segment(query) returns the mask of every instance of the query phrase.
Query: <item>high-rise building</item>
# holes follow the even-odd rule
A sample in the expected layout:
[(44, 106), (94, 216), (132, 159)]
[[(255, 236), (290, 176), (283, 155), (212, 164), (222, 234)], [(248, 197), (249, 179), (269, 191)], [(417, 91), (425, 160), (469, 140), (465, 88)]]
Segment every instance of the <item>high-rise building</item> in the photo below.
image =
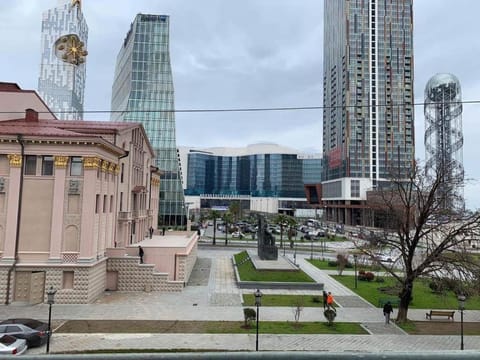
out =
[(463, 189), (464, 174), (463, 161), (462, 102), (460, 82), (453, 74), (435, 74), (428, 82), (425, 88), (425, 103), (424, 107), (425, 123), (425, 143), (427, 176), (440, 179), (441, 183), (437, 195), (440, 206), (445, 210), (464, 210)]
[(326, 207), (328, 219), (347, 224), (360, 224), (362, 220), (367, 191), (378, 189), (387, 184), (393, 172), (396, 176), (402, 176), (411, 168), (414, 161), (413, 53), (413, 27), (412, 0), (381, 1), (377, 0), (329, 0), (324, 2), (324, 80), (323, 147), (322, 188), (322, 207)]
[(156, 165), (162, 172), (160, 188), (159, 225), (177, 225), (186, 223), (184, 218), (186, 214), (179, 161), (176, 144), (174, 104), (174, 91), (169, 51), (169, 17), (164, 15), (137, 14), (125, 38), (117, 57), (111, 103), (112, 114), (111, 119), (117, 121), (130, 121), (142, 123), (146, 131), (151, 144), (155, 151)]
[(85, 49), (88, 37), (88, 27), (82, 12), (80, 0), (58, 0), (58, 6), (43, 13), (41, 35), (41, 49), (42, 49), (38, 90), (40, 96), (60, 120), (79, 120), (83, 119), (84, 99), (84, 91), (86, 79)]

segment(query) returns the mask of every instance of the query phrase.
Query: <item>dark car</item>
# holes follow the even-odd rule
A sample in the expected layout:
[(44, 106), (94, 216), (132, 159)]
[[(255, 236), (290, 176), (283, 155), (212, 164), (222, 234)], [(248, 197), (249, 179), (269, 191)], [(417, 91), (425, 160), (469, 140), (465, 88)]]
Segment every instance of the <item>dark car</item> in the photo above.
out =
[(42, 345), (46, 343), (47, 339), (47, 335), (48, 325), (45, 323), (37, 320), (31, 319), (9, 319), (0, 322), (0, 335), (6, 334), (22, 339), (26, 339), (28, 347), (33, 347)]

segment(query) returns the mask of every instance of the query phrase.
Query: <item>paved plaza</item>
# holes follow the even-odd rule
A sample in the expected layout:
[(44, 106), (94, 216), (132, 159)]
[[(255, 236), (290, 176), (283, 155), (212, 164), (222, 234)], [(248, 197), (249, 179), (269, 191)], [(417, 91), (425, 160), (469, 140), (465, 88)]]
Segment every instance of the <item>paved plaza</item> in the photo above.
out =
[[(175, 293), (141, 292), (107, 293), (93, 304), (54, 304), (52, 314), (54, 321), (75, 319), (82, 320), (120, 319), (131, 320), (210, 320), (243, 321), (242, 292), (252, 292), (252, 290), (241, 290), (236, 285), (233, 268), (232, 256), (238, 249), (219, 246), (214, 249), (210, 247), (200, 247), (196, 266), (189, 282), (183, 292)], [(460, 341), (459, 336), (420, 336), (408, 335), (394, 324), (385, 325), (382, 312), (330, 277), (327, 272), (314, 267), (305, 260), (308, 255), (297, 254), (296, 261), (302, 269), (317, 281), (325, 284), (325, 289), (332, 292), (338, 305), (336, 321), (360, 323), (371, 335), (260, 335), (260, 349), (271, 351), (388, 352), (423, 351), (446, 351), (459, 349)], [(240, 351), (250, 351), (255, 349), (255, 335), (235, 334), (53, 334), (50, 349), (52, 353), (100, 349), (182, 349)], [(45, 320), (48, 313), (48, 304), (29, 305), (0, 305), (0, 318), (19, 317), (30, 317)], [(260, 321), (294, 321), (294, 313), (290, 307), (261, 307)], [(322, 308), (304, 308), (299, 321), (325, 321)], [(321, 295), (321, 291), (303, 290), (265, 290), (264, 294), (280, 293)], [(465, 336), (465, 350), (480, 350), (480, 337)], [(409, 318), (413, 320), (424, 320), (426, 310), (414, 309), (409, 311)], [(465, 322), (480, 321), (480, 311), (465, 311)], [(41, 354), (46, 350), (42, 347), (28, 350), (30, 354)]]

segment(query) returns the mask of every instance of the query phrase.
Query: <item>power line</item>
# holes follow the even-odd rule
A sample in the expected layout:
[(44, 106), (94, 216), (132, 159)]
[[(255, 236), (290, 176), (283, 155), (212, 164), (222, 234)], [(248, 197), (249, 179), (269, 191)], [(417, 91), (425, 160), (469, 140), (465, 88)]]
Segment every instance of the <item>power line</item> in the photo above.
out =
[[(37, 113), (46, 113), (67, 114), (72, 113), (95, 114), (100, 114), (105, 113), (109, 114), (118, 113), (122, 114), (125, 113), (168, 113), (172, 112), (177, 113), (200, 113), (223, 112), (254, 112), (277, 111), (289, 111), (312, 110), (337, 109), (351, 108), (356, 109), (360, 108), (387, 107), (393, 108), (396, 107), (419, 106), (424, 106), (426, 102), (421, 102), (417, 103), (385, 104), (379, 104), (375, 106), (367, 105), (351, 105), (345, 106), (341, 105), (335, 106), (311, 106), (289, 107), (252, 108), (237, 108), (215, 109), (182, 109), (160, 110), (97, 110), (75, 111), (53, 111), (49, 112), (45, 111), (40, 111)], [(465, 101), (449, 102), (447, 104), (479, 104), (480, 100), (463, 100)], [(0, 114), (23, 114), (25, 111), (0, 111)]]

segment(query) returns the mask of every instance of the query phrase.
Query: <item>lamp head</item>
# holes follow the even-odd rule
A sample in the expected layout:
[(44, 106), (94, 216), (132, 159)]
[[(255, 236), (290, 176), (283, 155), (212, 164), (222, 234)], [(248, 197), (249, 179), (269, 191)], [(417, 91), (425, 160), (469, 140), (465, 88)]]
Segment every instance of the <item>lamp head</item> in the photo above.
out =
[(260, 306), (261, 304), (261, 298), (263, 294), (262, 293), (258, 288), (254, 293), (255, 299), (255, 304), (256, 306)]
[(464, 309), (465, 305), (466, 296), (462, 294), (460, 294), (459, 296), (458, 294), (459, 307), (462, 311)]
[(54, 304), (54, 297), (57, 291), (57, 290), (54, 289), (53, 286), (49, 286), (51, 287), (46, 291), (47, 295), (47, 303), (51, 305), (52, 304)]

